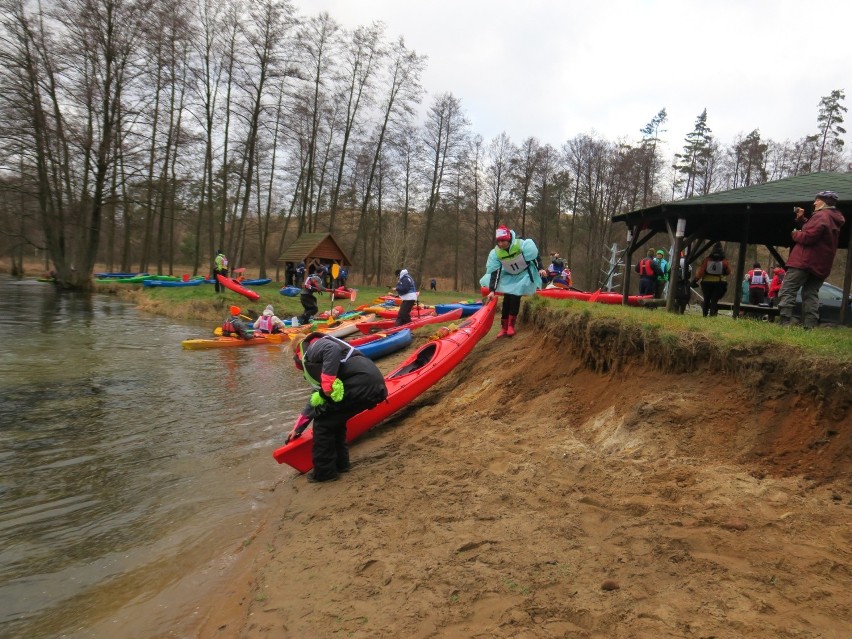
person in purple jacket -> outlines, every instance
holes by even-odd
[[[818,293],[821,286],[830,273],[838,246],[840,230],[846,220],[836,207],[839,197],[835,191],[821,191],[815,197],[813,215],[808,218],[803,208],[796,208],[796,226],[791,235],[794,243],[787,261],[788,270],[778,295],[779,324],[790,324],[796,299],[797,292],[801,289],[802,297],[803,328],[810,329],[817,325],[819,317]]]

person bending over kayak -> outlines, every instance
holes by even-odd
[[[264,333],[279,333],[287,327],[282,320],[275,315],[273,306],[269,303],[264,310],[261,316],[257,318],[253,325],[254,329]]]
[[[287,438],[288,443],[300,437],[313,419],[313,447],[312,456],[314,469],[307,479],[312,482],[335,481],[340,473],[348,471],[351,465],[346,441],[346,423],[351,417],[378,404],[387,398],[387,388],[381,372],[372,361],[348,343],[324,333],[315,332],[306,336],[298,335],[291,343],[294,363],[314,390]]]
[[[537,288],[542,288],[542,277],[547,272],[540,268],[538,248],[533,240],[516,238],[516,233],[505,226],[499,226],[496,231],[496,245],[488,255],[485,274],[480,281],[480,286],[487,286],[489,291],[487,299],[491,300],[496,292],[502,292],[504,297],[501,316],[501,329],[496,337],[512,337],[515,333],[515,322],[520,309],[521,296],[534,294]]]

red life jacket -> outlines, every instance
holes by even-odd
[[[640,275],[645,276],[654,276],[654,272],[651,258],[643,258],[639,263],[639,271]]]
[[[749,282],[751,287],[760,288],[765,288],[768,284],[768,277],[766,272],[760,269],[753,269],[749,274]]]

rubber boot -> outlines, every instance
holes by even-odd
[[[515,326],[516,316],[508,316],[508,324],[506,333],[509,338],[515,335]]]
[[[501,321],[501,329],[497,334],[496,338],[500,338],[504,337],[508,334],[509,326],[509,318],[503,318]]]

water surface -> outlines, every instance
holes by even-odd
[[[274,482],[293,475],[293,470],[275,464],[271,451],[281,444],[306,396],[306,388],[280,346],[184,352],[179,341],[210,334],[212,326],[172,321],[138,312],[129,304],[107,296],[87,296],[58,292],[51,284],[0,278],[0,494],[0,637],[102,637],[112,618],[127,621],[128,613],[189,576],[202,574],[252,535],[269,508]],[[156,615],[148,611],[111,636],[164,636],[181,609],[158,604]]]

